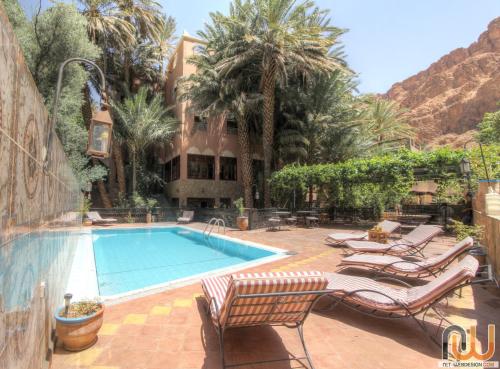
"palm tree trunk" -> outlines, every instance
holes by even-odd
[[[126,179],[124,165],[121,145],[115,140],[113,140],[113,156],[115,163],[116,169],[116,173],[118,185],[118,192],[124,196],[126,192]]]
[[[241,115],[237,114],[238,134],[238,138],[240,158],[242,179],[244,194],[245,206],[248,208],[253,208],[252,182],[252,160],[250,154],[250,147],[249,130],[247,118],[245,115]]]
[[[275,66],[270,66],[264,71],[263,80],[263,94],[264,100],[263,105],[263,140],[264,172],[264,206],[268,209],[271,205],[271,201],[270,186],[268,180],[271,175],[271,167],[273,152],[274,128],[275,91]]]
[[[132,162],[132,193],[135,193],[136,191],[136,183],[137,185],[136,178],[136,153],[134,149],[131,150]]]

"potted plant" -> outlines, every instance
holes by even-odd
[[[81,351],[93,345],[97,340],[97,334],[102,325],[103,321],[104,305],[100,302],[88,300],[70,303],[72,294],[65,294],[65,305],[59,308],[55,313],[56,325],[56,330],[57,336],[63,343],[64,348],[69,351]]]
[[[146,223],[151,223],[152,221],[152,210],[157,204],[158,203],[156,199],[150,198],[145,201],[145,207],[147,212],[146,215]]]
[[[236,220],[237,220],[237,224],[238,228],[242,231],[246,231],[248,228],[248,217],[244,216],[244,203],[242,198],[239,198],[233,202],[234,206],[238,209],[239,213],[239,215]]]
[[[82,222],[84,226],[91,226],[92,224],[92,220],[88,219],[87,214],[90,210],[92,204],[90,200],[86,197],[85,198],[84,196],[80,212],[82,216]]]

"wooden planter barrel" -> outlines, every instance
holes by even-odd
[[[104,306],[102,306],[100,310],[94,314],[88,316],[76,318],[69,318],[58,316],[64,307],[58,309],[55,315],[56,323],[56,331],[58,339],[62,340],[64,348],[69,351],[81,351],[93,345],[97,340],[97,334],[102,325],[103,321]]]

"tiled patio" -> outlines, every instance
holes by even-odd
[[[79,353],[70,353],[58,346],[53,356],[52,369],[142,369],[191,368],[218,369],[220,365],[218,339],[210,320],[205,315],[201,287],[197,284],[171,290],[107,307],[104,324],[99,334],[99,341],[91,348]],[[309,316],[304,327],[306,341],[316,368],[437,368],[441,352],[412,321],[390,321],[371,318],[341,307],[324,316],[314,313]],[[287,271],[306,270],[333,271],[341,258],[341,250],[324,245],[324,237],[333,230],[325,228],[308,229],[299,228],[275,232],[260,230],[246,232],[228,231],[228,235],[294,251],[298,254],[274,263],[261,266],[256,270]],[[266,327],[262,328],[246,328],[228,331],[226,343],[227,358],[229,362],[253,361],[288,357],[290,353],[297,356],[304,356],[296,330]],[[478,325],[478,332],[485,332],[488,323],[500,324],[500,292],[492,287],[477,286],[464,289],[462,298],[452,298],[447,309],[448,318],[454,322],[465,326]],[[286,361],[282,363],[247,366],[245,368],[288,369],[304,367],[297,361]],[[453,239],[449,237],[440,237],[427,248],[427,255],[435,254],[452,244]],[[499,349],[494,360],[499,360]]]

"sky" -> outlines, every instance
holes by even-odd
[[[333,25],[349,30],[341,38],[350,68],[358,74],[360,93],[382,93],[387,91],[393,83],[401,81],[423,70],[444,55],[459,47],[466,47],[476,40],[491,20],[500,15],[500,0],[316,0],[316,5],[330,10]],[[192,35],[202,28],[204,23],[209,20],[209,12],[214,11],[227,12],[230,0],[158,0],[166,13],[177,20],[177,34],[181,35],[185,31]],[[19,0],[30,15],[38,2],[37,0]]]

